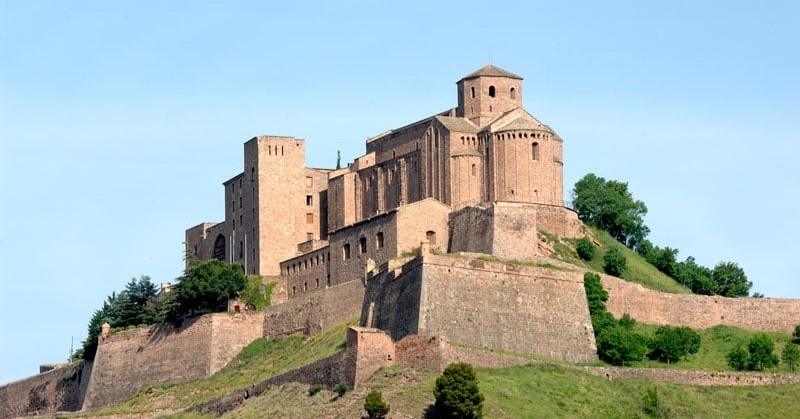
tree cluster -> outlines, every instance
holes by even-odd
[[[778,362],[778,358],[774,352],[774,343],[768,335],[764,334],[756,334],[752,336],[746,349],[740,345],[736,347],[726,355],[729,366],[736,370],[752,370],[761,371],[767,368],[774,367]]]
[[[628,247],[634,250],[652,265],[696,294],[736,297],[748,296],[753,283],[748,281],[743,269],[733,262],[720,262],[712,269],[699,265],[691,255],[682,262],[677,261],[679,250],[675,248],[654,246],[646,237],[650,231],[643,219],[647,212],[647,206],[641,201],[635,200],[629,190],[627,183],[605,179],[589,173],[576,183],[573,190],[573,205],[580,219],[587,223],[603,230]],[[624,256],[606,253],[605,268],[608,274],[619,276],[624,269]],[[579,252],[588,250],[585,243],[581,244],[582,249],[578,250],[576,242],[576,249],[583,260],[588,260]]]
[[[643,360],[645,356],[664,362],[676,362],[690,355],[698,352],[700,348],[700,337],[698,333],[688,327],[678,327],[662,326],[656,332],[653,340],[635,331],[636,322],[628,314],[624,314],[618,321],[613,315],[607,311],[605,303],[608,298],[607,292],[603,289],[599,276],[588,271],[584,276],[584,284],[593,327],[596,339],[598,354],[601,359],[614,365],[620,365]]]

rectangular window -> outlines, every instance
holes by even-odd
[[[312,206],[313,204],[313,196],[311,195],[306,195],[306,205],[308,206]]]
[[[313,187],[313,178],[311,177],[306,177],[306,187]]]
[[[343,250],[343,260],[349,260],[350,258],[350,244],[344,244],[343,247],[342,252]]]
[[[307,213],[306,216],[306,223],[309,224],[313,224],[314,222],[314,214],[312,213]]]
[[[313,240],[313,233],[307,232],[306,235],[306,240],[309,241]]]

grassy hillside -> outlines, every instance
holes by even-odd
[[[604,263],[603,258],[606,252],[612,248],[619,248],[627,259],[627,267],[622,276],[623,279],[640,284],[648,288],[668,293],[687,294],[692,293],[673,279],[659,271],[639,255],[617,241],[606,232],[589,226],[600,245],[591,261],[581,261],[574,249],[574,244],[570,242],[565,242],[551,235],[542,233],[542,235],[555,249],[554,257],[573,264],[602,272]]]

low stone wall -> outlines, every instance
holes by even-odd
[[[800,384],[800,374],[761,373],[757,372],[716,372],[649,368],[585,367],[585,371],[591,374],[606,377],[610,379],[622,379],[641,378],[657,380],[687,385],[708,386],[760,386],[782,384]]]
[[[81,387],[88,380],[91,367],[85,361],[81,361],[57,367],[46,372],[0,386],[0,418],[6,418],[50,414],[61,411],[75,411],[81,408]]]
[[[651,290],[640,285],[605,275],[602,278],[603,286],[608,292],[609,298],[606,304],[608,310],[617,317],[627,313],[639,322],[651,324],[681,326],[703,329],[719,325],[725,325],[761,331],[791,332],[800,322],[800,299],[750,298],[729,298],[717,296],[670,294]]]
[[[163,381],[179,381],[207,377],[220,370],[246,345],[263,335],[263,314],[237,315],[219,313],[205,315],[187,320],[180,327],[164,324],[112,334],[101,341],[95,358],[93,370],[83,405],[84,409],[103,407],[119,403],[134,395],[142,387]]]

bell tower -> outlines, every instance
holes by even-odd
[[[466,76],[457,82],[458,96],[458,105],[455,116],[466,118],[478,126],[482,127],[504,113],[522,106],[522,77],[493,65],[488,65]]]

